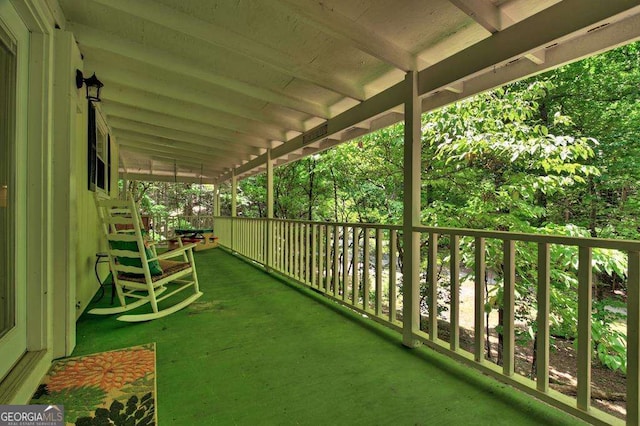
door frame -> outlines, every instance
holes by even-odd
[[[29,32],[28,75],[26,95],[22,101],[28,129],[22,140],[27,142],[22,148],[25,153],[17,167],[24,169],[24,190],[22,196],[24,230],[21,245],[16,255],[25,266],[22,278],[26,284],[26,352],[0,384],[0,403],[24,404],[28,401],[42,378],[49,368],[52,360],[52,297],[54,293],[52,253],[52,169],[51,156],[52,144],[51,129],[52,93],[53,33],[57,20],[64,22],[50,4],[36,0],[9,0],[11,4]]]

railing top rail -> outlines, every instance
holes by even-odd
[[[320,225],[343,226],[374,229],[390,229],[401,230],[403,225],[395,225],[352,222],[354,223],[343,222],[321,221],[313,221],[294,219],[273,218],[272,221],[277,222],[287,222],[314,225]],[[261,220],[265,221],[269,219],[263,217],[259,218],[238,217],[222,216],[215,216],[214,219],[254,220]]]
[[[517,232],[484,230],[441,227],[415,226],[412,231],[426,233],[433,233],[441,235],[452,235],[504,240],[507,241],[515,241],[556,244],[561,245],[569,245],[583,247],[611,249],[637,252],[640,251],[640,241],[617,239],[607,239],[587,237],[576,237],[560,235],[546,234],[521,233]]]
[[[415,226],[411,229],[416,232],[444,235],[455,235],[465,237],[472,237],[502,240],[577,246],[582,247],[610,249],[635,252],[640,252],[640,241],[617,239],[609,239],[586,237],[576,237],[560,235],[540,234],[460,228],[420,226]],[[402,225],[395,225],[363,223],[329,222],[297,220],[274,218],[273,222],[285,222],[318,225],[342,226],[373,229],[403,230]],[[251,218],[222,216],[213,219],[254,220],[269,220],[265,218]]]

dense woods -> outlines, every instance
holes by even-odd
[[[640,44],[636,43],[488,92],[422,116],[422,222],[427,225],[640,240]],[[280,218],[346,222],[402,223],[403,127],[400,123],[332,149],[274,169],[275,216]],[[609,250],[593,250],[596,289],[593,318],[594,352],[601,363],[614,370],[626,371],[626,337],[624,331],[613,325],[625,317],[620,311],[612,308],[625,306],[626,256]],[[552,246],[552,335],[568,339],[576,338],[577,307],[576,248]],[[135,182],[130,187],[148,212],[173,212],[189,215],[199,212],[211,214],[213,198],[211,185],[155,184]],[[239,182],[238,215],[249,217],[266,217],[266,176],[257,175]],[[520,306],[535,306],[535,298],[528,289],[535,285],[535,246],[518,245],[517,286]],[[487,266],[497,275],[487,286],[487,313],[501,308],[501,248],[487,244]],[[536,326],[530,310],[520,309],[518,319],[527,325],[519,337],[527,342],[536,340]],[[230,214],[230,193],[228,184],[222,186],[222,215]],[[471,269],[473,258],[462,258]]]

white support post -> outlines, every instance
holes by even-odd
[[[273,263],[273,225],[274,207],[273,184],[273,164],[271,156],[271,149],[267,150],[266,168],[267,204],[267,219],[266,242],[266,264],[267,270],[271,270]]]
[[[232,172],[232,176],[231,199],[231,247],[232,251],[235,250],[235,228],[234,230],[236,224],[234,219],[237,215],[236,196],[237,198],[237,178],[235,172],[235,168]]]
[[[232,174],[232,178],[231,199],[231,216],[236,218],[237,214],[237,203],[236,205],[237,197],[237,178],[234,170]]]
[[[413,226],[420,226],[421,174],[421,105],[418,96],[418,73],[409,70],[405,78],[404,103],[404,119],[405,123],[404,138],[404,192],[403,215],[403,244],[404,248],[403,269],[403,344],[408,347],[415,347],[419,345],[419,341],[415,338],[415,333],[419,331],[419,292],[420,234],[413,231]]]
[[[213,186],[213,197],[212,214],[213,216],[217,216],[218,197],[217,196],[219,185],[220,184],[215,183]]]

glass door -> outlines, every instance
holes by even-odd
[[[25,213],[25,172],[17,165],[26,163],[26,112],[29,38],[27,30],[9,1],[0,1],[0,8],[0,381],[26,350],[26,281],[25,277],[26,263],[24,247],[25,233],[24,219]]]

